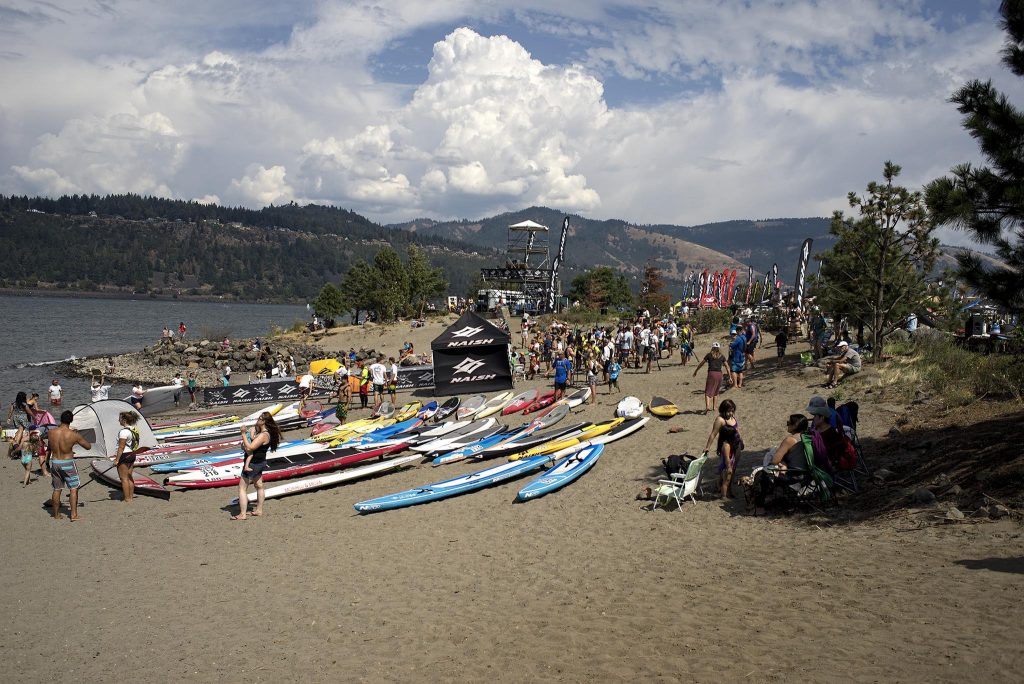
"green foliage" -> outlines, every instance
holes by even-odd
[[[857,321],[863,321],[871,328],[874,358],[878,360],[882,355],[885,338],[903,325],[908,314],[923,306],[927,299],[925,276],[932,268],[938,253],[938,242],[930,236],[935,226],[930,220],[920,192],[912,192],[893,183],[901,168],[888,161],[883,168],[884,183],[868,183],[866,197],[851,192],[848,197],[850,206],[857,211],[857,216],[845,216],[842,211],[835,212],[830,232],[837,237],[837,244],[822,256],[821,278],[816,284],[817,303],[836,315],[846,315]]]
[[[928,205],[937,221],[967,230],[975,239],[995,247],[996,254],[1007,266],[1003,268],[987,268],[976,255],[965,253],[958,255],[961,276],[971,285],[996,302],[1012,310],[1024,310],[1024,112],[1012,105],[1006,96],[995,89],[990,81],[972,80],[965,85],[950,98],[964,116],[963,125],[978,142],[988,166],[975,167],[968,163],[955,166],[949,176],[934,180],[927,188]],[[1005,0],[1000,7],[1008,39],[1003,51],[1003,62],[1018,76],[1024,76],[1024,0]]]
[[[728,330],[733,315],[729,309],[691,309],[689,318],[691,326],[696,334],[704,334],[714,332],[723,332]]]
[[[361,313],[368,311],[373,307],[373,290],[375,279],[373,269],[365,260],[359,259],[349,268],[342,279],[340,289],[345,307],[351,314],[353,322],[359,322]]]
[[[670,304],[670,299],[668,294],[664,292],[665,286],[661,269],[649,262],[645,267],[640,294],[638,300],[640,305],[654,313],[668,311]]]
[[[326,283],[321,289],[317,297],[313,300],[312,305],[315,313],[322,318],[333,320],[342,315],[346,310],[346,303],[340,289],[331,283]]]
[[[383,322],[395,320],[400,312],[404,310],[409,300],[410,289],[409,284],[409,277],[397,253],[391,247],[385,247],[378,252],[374,258],[371,297],[372,307],[377,314],[378,320]]]
[[[600,266],[589,270],[573,278],[569,295],[571,300],[580,302],[588,308],[597,309],[604,307],[632,306],[633,298],[625,275],[607,266]]]
[[[448,282],[444,277],[443,269],[432,267],[425,253],[419,248],[414,245],[410,245],[407,250],[407,259],[406,270],[408,275],[409,301],[412,315],[422,316],[426,305],[429,300],[444,295],[448,287]]]

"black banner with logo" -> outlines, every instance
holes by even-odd
[[[289,403],[299,400],[299,386],[295,379],[266,381],[225,387],[207,388],[203,389],[204,403],[209,406],[221,406],[239,404],[264,403]],[[433,365],[399,367],[398,374],[397,391],[403,391],[433,387],[434,383]],[[313,377],[311,398],[325,398],[333,394],[337,386],[338,376],[331,374],[322,374]]]

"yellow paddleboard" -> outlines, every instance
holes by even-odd
[[[590,426],[577,436],[561,439],[536,446],[528,450],[510,456],[508,460],[518,460],[524,458],[556,452],[575,445],[608,432],[626,420],[620,417]]]
[[[394,419],[398,422],[414,417],[418,411],[422,408],[422,403],[419,401],[413,401],[405,405],[394,414]]]

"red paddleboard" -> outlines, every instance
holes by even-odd
[[[166,500],[170,498],[170,492],[164,486],[137,470],[132,471],[135,493],[162,498]],[[92,470],[97,479],[117,488],[121,486],[120,479],[114,462],[106,459],[96,459],[91,462]]]
[[[525,408],[522,413],[525,415],[535,412],[548,406],[554,402],[554,390],[551,390],[541,395],[532,403]]]
[[[284,460],[282,467],[264,470],[263,478],[264,482],[279,480],[332,470],[373,458],[381,457],[406,449],[410,443],[403,443],[352,453],[345,449],[343,455],[316,460],[312,462],[289,464]],[[198,477],[193,480],[165,480],[165,485],[187,489],[202,489],[237,485],[240,480],[239,476],[226,474],[222,477],[207,477],[201,469],[194,472]],[[234,464],[239,473],[241,464]]]
[[[537,399],[538,393],[537,389],[532,389],[518,395],[501,411],[501,415],[508,415],[519,412],[526,408]]]

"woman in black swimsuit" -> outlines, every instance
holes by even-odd
[[[705,454],[709,451],[713,442],[717,441],[717,452],[720,458],[719,470],[720,476],[720,487],[722,496],[726,498],[734,498],[731,492],[731,487],[738,464],[739,458],[744,445],[739,433],[738,422],[735,415],[737,407],[733,401],[726,399],[718,407],[718,415],[715,420],[705,448]]]
[[[245,455],[242,471],[239,481],[239,514],[231,517],[231,520],[245,520],[248,512],[248,503],[247,484],[254,484],[257,494],[257,504],[251,515],[258,517],[263,514],[264,490],[262,475],[267,466],[266,457],[268,450],[276,451],[280,442],[281,432],[270,412],[263,412],[257,420],[254,432],[242,427],[242,444]]]

